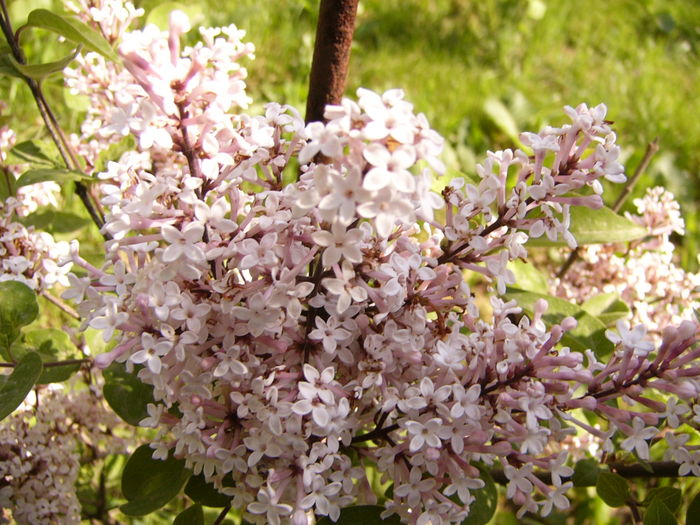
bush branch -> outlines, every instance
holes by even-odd
[[[625,478],[674,478],[681,477],[678,472],[680,465],[674,462],[660,461],[658,462],[651,462],[644,465],[637,463],[633,464],[613,463],[608,465],[612,472],[616,473]],[[495,469],[489,472],[497,484],[506,485],[509,481],[502,469]],[[548,485],[552,484],[551,474],[548,472],[541,471],[535,473],[536,477]],[[567,477],[561,476],[562,482],[570,481],[572,477]]]
[[[357,9],[359,0],[321,0],[314,51],[310,75],[306,111],[306,122],[323,121],[324,109],[327,104],[340,104],[344,92]]]

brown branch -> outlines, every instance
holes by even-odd
[[[212,525],[218,525],[222,523],[230,510],[231,510],[231,506],[229,503],[228,505],[224,507],[213,523]]]
[[[356,436],[352,438],[351,442],[354,444],[378,439],[383,440],[388,439],[388,434],[398,429],[400,425],[394,424],[381,428],[379,424],[378,424],[377,428],[367,433]]]
[[[622,207],[626,199],[632,191],[637,182],[641,176],[646,170],[650,163],[652,158],[659,151],[659,140],[658,137],[648,144],[644,155],[640,163],[632,176],[623,188],[621,193],[611,209],[617,213]]]
[[[307,99],[306,116],[306,122],[323,121],[325,106],[329,104],[339,104],[343,96],[347,74],[356,15],[359,0],[321,0],[314,52],[309,81],[309,91]]]
[[[69,305],[63,301],[59,298],[53,295],[49,292],[45,290],[41,291],[41,295],[45,298],[50,302],[59,308],[71,317],[77,320],[81,320],[80,315]]]
[[[640,464],[631,464],[613,463],[608,465],[612,471],[627,479],[632,478],[673,478],[682,477],[678,475],[679,466],[676,462],[652,462],[644,466]],[[497,484],[506,485],[509,481],[502,469],[495,469],[489,472]],[[535,473],[536,477],[548,485],[552,485],[551,474],[548,472],[540,471]],[[562,482],[570,481],[572,477],[567,477],[561,476]]]

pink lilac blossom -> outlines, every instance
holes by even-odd
[[[682,235],[684,231],[684,222],[680,215],[679,206],[670,192],[660,187],[647,189],[643,198],[634,201],[638,214],[627,214],[629,218],[647,229],[648,236],[627,246],[616,244],[588,245],[580,250],[580,257],[571,267],[563,280],[556,279],[553,283],[553,291],[556,295],[581,303],[601,293],[612,293],[617,295],[631,308],[632,324],[644,326],[657,342],[665,326],[677,324],[687,319],[695,319],[695,312],[700,306],[700,274],[691,273],[678,266],[674,258],[674,246],[669,237],[674,233]]]
[[[56,285],[68,286],[71,264],[65,264],[65,260],[69,255],[69,244],[64,241],[57,241],[49,233],[37,231],[33,226],[25,226],[19,222],[19,210],[23,208],[17,198],[11,197],[0,203],[0,281],[11,280],[22,282],[37,292],[47,291]]]
[[[27,525],[77,524],[81,522],[80,504],[77,497],[75,486],[81,464],[81,447],[90,447],[91,458],[102,458],[109,454],[122,454],[126,452],[126,443],[112,432],[124,424],[107,408],[98,395],[89,390],[71,391],[47,388],[40,390],[38,403],[31,403],[27,399],[21,408],[0,423],[0,522]]]
[[[482,486],[478,464],[502,466],[509,481],[507,493],[524,511],[546,513],[568,506],[564,441],[578,427],[605,442],[613,433],[623,449],[647,453],[650,432],[638,425],[658,425],[661,416],[642,394],[642,386],[690,400],[696,396],[696,323],[667,327],[657,351],[651,353],[637,328],[608,335],[619,347],[605,363],[593,353],[572,352],[560,341],[577,323],[569,318],[549,328],[500,296],[514,279],[507,262],[527,256],[526,240],[543,235],[577,246],[569,230],[571,206],[601,206],[599,179],[625,180],[605,106],[566,108],[572,123],[523,136],[534,155],[518,150],[491,151],[478,167],[476,184],[454,179],[439,196],[430,190],[431,177],[443,169],[439,156],[443,140],[395,89],[382,94],[359,89],[357,102],[346,99],[326,109],[326,122],[304,125],[296,109],[272,103],[262,115],[233,114],[249,104],[238,60],[253,51],[234,27],[202,30],[203,43],[181,49],[178,39],[188,26],[182,14],[173,14],[168,33],[150,27],[120,34],[124,70],[89,55],[67,81],[73,89],[90,97],[94,109],[83,131],[97,152],[130,133],[137,146],[100,174],[106,216],[106,263],[100,269],[88,264],[74,248],[70,260],[88,273],[83,277],[72,275],[69,292],[85,322],[115,344],[95,361],[102,367],[118,361],[154,387],[155,401],[142,425],[158,429],[153,457],[164,458],[170,449],[197,474],[202,473],[253,523],[306,522],[308,511],[336,518],[341,507],[370,499],[364,466],[374,465],[396,488],[385,509],[409,523],[459,523],[469,512],[474,492]],[[490,282],[490,316],[483,315],[463,273],[475,271]],[[595,411],[611,433],[592,427],[572,415],[575,409]],[[537,469],[556,469],[551,489],[537,478]],[[628,410],[613,408],[608,402],[623,396],[638,403]],[[298,182],[283,182],[298,168]],[[548,305],[537,306],[540,318]]]

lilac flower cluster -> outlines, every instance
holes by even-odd
[[[16,198],[9,198],[0,204],[0,281],[10,280],[19,281],[38,292],[44,292],[58,284],[68,287],[71,264],[64,261],[69,254],[69,246],[67,242],[55,240],[49,233],[37,231],[32,226],[26,227],[18,221],[19,210],[23,207]]]
[[[164,458],[171,450],[245,511],[245,519],[258,523],[308,523],[310,513],[337,518],[342,506],[375,501],[366,472],[372,467],[395,484],[386,509],[410,523],[457,523],[467,517],[476,492],[483,486],[479,466],[502,466],[508,481],[507,494],[522,510],[543,514],[569,506],[565,438],[580,429],[648,459],[648,443],[667,412],[644,393],[652,389],[688,400],[697,396],[696,325],[690,321],[667,329],[656,353],[639,327],[609,333],[617,349],[608,361],[561,346],[561,338],[577,324],[573,318],[545,328],[546,301],[538,301],[532,319],[501,295],[514,279],[506,263],[527,256],[526,240],[544,235],[577,246],[570,230],[570,206],[602,207],[600,178],[620,183],[625,178],[604,106],[565,108],[572,123],[521,137],[531,151],[492,151],[477,169],[478,181],[453,180],[440,195],[431,191],[434,172],[441,173],[441,138],[396,89],[380,95],[360,89],[357,100],[326,108],[326,122],[304,125],[294,108],[268,103],[264,115],[229,114],[247,104],[239,58],[250,52],[236,29],[202,30],[204,45],[181,49],[178,41],[188,25],[181,13],[173,13],[168,33],[150,27],[121,35],[125,71],[87,54],[73,88],[90,96],[96,111],[88,128],[96,152],[120,135],[133,134],[138,145],[100,175],[107,220],[106,264],[100,269],[86,262],[74,244],[70,260],[88,272],[86,277],[73,276],[66,297],[75,301],[85,325],[101,330],[113,349],[95,358],[100,367],[121,361],[154,389],[155,399],[141,425],[156,428],[155,457]],[[483,311],[464,277],[474,271],[489,281],[489,312]],[[593,410],[606,428],[591,427],[579,414]],[[536,469],[551,471],[553,487],[541,482]],[[629,408],[614,408],[608,401],[622,397]]]
[[[671,234],[683,235],[685,227],[678,204],[670,192],[660,187],[648,189],[644,197],[634,201],[638,214],[627,214],[629,218],[644,227],[648,232],[648,236],[627,246],[616,244],[590,245],[580,251],[580,257],[567,272],[565,279],[554,280],[553,292],[557,295],[581,303],[601,293],[615,293],[632,309],[632,323],[644,325],[658,341],[665,326],[696,318],[694,313],[700,306],[700,274],[687,272],[677,265],[674,259],[674,245],[670,239]]]
[[[81,464],[81,447],[90,447],[90,459],[125,452],[125,443],[113,434],[114,430],[122,425],[116,415],[108,409],[101,400],[88,390],[70,391],[59,389],[44,389],[32,400],[28,399],[19,410],[0,423],[0,523],[14,523],[25,525],[77,524],[81,522],[80,505],[76,493],[75,486]]]
[[[69,252],[68,243],[55,240],[49,233],[37,231],[33,226],[27,227],[19,221],[40,207],[57,204],[58,185],[54,182],[44,182],[37,184],[18,188],[15,197],[10,197],[0,202],[0,281],[11,280],[20,281],[38,292],[46,291],[57,284],[67,286],[69,282],[67,277],[72,265],[62,263]],[[0,130],[0,168],[4,177],[11,178],[8,184],[12,185],[21,172],[22,166],[10,163],[7,155],[16,142],[15,132],[3,126]]]

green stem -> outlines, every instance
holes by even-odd
[[[68,360],[51,362],[47,362],[43,363],[43,368],[48,368],[64,366],[70,366],[78,364],[91,363],[93,360],[85,358],[87,359],[72,359]],[[16,363],[4,362],[0,362],[0,368],[14,368],[16,365]]]

